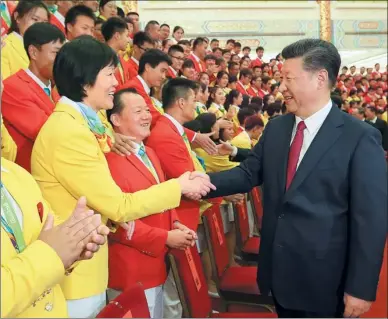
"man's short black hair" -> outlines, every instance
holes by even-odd
[[[120,34],[124,32],[128,29],[128,26],[124,19],[119,17],[111,17],[105,22],[104,23],[101,28],[102,35],[103,35],[106,42],[112,39],[116,32],[119,32]]]
[[[242,46],[240,42],[235,42],[234,47],[241,48],[241,46]]]
[[[277,101],[276,102],[269,104],[266,111],[267,111],[268,116],[272,116],[276,114],[274,113],[280,113],[282,108],[281,102]]]
[[[242,51],[248,50],[251,51],[251,48],[247,46],[246,46],[244,47],[243,47]]]
[[[260,46],[256,48],[256,52],[260,51],[264,51],[264,47]]]
[[[217,59],[217,57],[215,55],[211,54],[207,54],[204,59],[205,60],[203,61],[212,60],[216,61]]]
[[[195,92],[198,88],[197,83],[188,79],[182,78],[175,78],[170,80],[164,85],[162,93],[163,107],[165,110],[171,108],[175,103],[178,99],[182,98],[187,99],[190,91],[192,90]]]
[[[60,96],[65,96],[74,101],[79,102],[86,98],[85,86],[93,86],[100,71],[104,68],[108,66],[116,67],[118,63],[118,58],[115,52],[106,44],[102,43],[90,36],[84,35],[65,44],[58,53],[55,60],[53,72],[56,85]]]
[[[49,43],[53,43],[58,41],[63,44],[66,40],[65,36],[61,30],[55,26],[49,23],[35,23],[26,30],[23,37],[24,47],[29,58],[30,58],[29,54],[28,49],[31,45],[39,49],[44,45]]]
[[[238,67],[239,64],[237,62],[231,61],[228,63],[228,69],[230,69],[234,66],[237,65]]]
[[[149,43],[153,45],[154,43],[154,41],[146,32],[140,31],[136,33],[133,38],[133,45],[136,45],[137,47],[141,47],[145,44],[143,43]]]
[[[193,50],[195,50],[197,46],[203,44],[205,42],[206,42],[204,38],[202,37],[198,37],[194,40],[193,45]]]
[[[156,49],[150,49],[144,53],[140,59],[139,63],[139,67],[138,74],[141,75],[145,72],[145,67],[148,63],[152,68],[156,68],[160,63],[165,62],[169,65],[173,64],[172,63],[170,57],[164,52],[160,50]]]
[[[189,40],[187,40],[183,39],[185,40],[181,40],[176,44],[180,45],[191,46],[191,44]]]
[[[132,12],[128,12],[126,16],[128,17],[132,15],[135,15],[139,17],[139,14],[137,12],[131,11]]]
[[[164,27],[168,27],[170,30],[170,26],[168,24],[164,23],[161,25],[160,24],[160,28]]]
[[[186,68],[195,68],[194,62],[190,59],[186,59],[183,64],[182,66],[182,70]]]
[[[112,2],[114,2],[114,0],[100,0],[99,3],[99,7],[100,9],[104,7],[107,3]]]
[[[75,25],[76,21],[79,16],[84,16],[88,17],[93,20],[94,24],[96,23],[96,17],[94,13],[90,8],[83,5],[79,5],[72,7],[67,13],[65,19],[65,27],[66,33],[68,32],[67,25],[68,24]]]
[[[212,39],[210,43],[211,43],[211,44],[215,42],[219,42],[219,40],[214,38],[215,39]]]
[[[146,25],[144,29],[145,32],[148,32],[149,28],[154,25],[159,25],[159,22],[155,20],[150,20]]]
[[[245,69],[241,69],[240,72],[239,79],[243,78],[242,77],[242,76],[247,77],[251,77],[252,79],[253,74],[251,69],[247,68],[243,68]]]
[[[233,39],[228,39],[226,43],[227,44],[231,43],[235,44],[236,41]]]
[[[246,118],[255,114],[254,110],[247,107],[245,107],[240,109],[237,115],[238,120],[241,126],[242,125],[243,127]]]
[[[324,69],[328,72],[329,84],[331,88],[335,85],[341,64],[341,57],[337,49],[332,43],[318,39],[302,39],[285,47],[282,52],[283,59],[299,58],[300,56],[303,60],[303,67],[305,71],[315,72],[319,70]]]
[[[121,114],[124,109],[125,106],[122,100],[122,96],[127,93],[138,94],[139,94],[135,88],[126,88],[114,93],[114,97],[113,104],[113,108],[106,110],[107,118],[113,127],[114,125],[111,120],[111,115],[116,114]]]
[[[184,49],[179,45],[173,45],[169,48],[168,53],[168,55],[172,55],[176,53],[177,52],[183,53],[184,55]]]

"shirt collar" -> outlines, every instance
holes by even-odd
[[[200,62],[200,58],[193,53],[192,54],[192,55],[197,62]]]
[[[28,68],[24,71],[43,89],[43,90],[48,89],[50,92],[50,96],[51,94],[51,82],[50,80],[48,86],[45,85],[32,71]]]
[[[322,108],[318,111],[309,117],[304,120],[307,129],[310,134],[314,133],[317,129],[319,129],[325,120],[329,113],[332,107],[332,103],[331,98],[328,103]],[[302,120],[301,118],[296,116],[295,119],[295,128]]]
[[[139,65],[139,61],[135,58],[132,56],[131,55],[131,59],[135,62],[135,64]]]
[[[177,76],[178,73],[173,67],[169,66],[170,70],[172,71],[175,76]]]
[[[62,103],[70,105],[74,108],[80,113],[82,114],[82,113],[79,106],[78,107],[77,103],[70,99],[65,96],[62,96],[59,101],[59,103]]]
[[[181,136],[184,134],[184,129],[182,125],[174,118],[170,115],[166,113],[163,115],[170,120],[174,125],[177,129]]]
[[[141,147],[144,147],[144,145],[142,141],[140,144],[136,143],[133,143],[134,147],[135,154],[139,156],[140,156],[139,153]]]
[[[54,14],[56,18],[60,21],[63,26],[65,25],[65,18],[59,11],[55,11],[55,13]]]
[[[140,81],[145,91],[149,96],[150,94],[151,89],[150,88],[144,80],[140,75],[137,75],[138,80]]]

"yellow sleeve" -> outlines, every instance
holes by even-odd
[[[145,190],[139,191],[135,193],[123,193],[112,178],[108,165],[104,157],[101,157],[101,151],[99,150],[93,135],[78,131],[74,128],[68,130],[68,134],[58,142],[53,155],[53,168],[54,174],[60,184],[75,198],[86,196],[89,207],[113,221],[120,222],[124,222],[134,220],[166,210],[178,207],[180,203],[181,195],[181,190],[179,182],[175,179],[153,186]]]
[[[10,260],[6,261],[2,258],[1,271],[1,317],[15,317],[26,309],[46,290],[53,287],[61,281],[64,276],[65,271],[61,260],[53,249],[44,242],[37,240],[31,244],[23,251]]]
[[[247,149],[251,149],[251,145],[249,140],[245,138],[241,137],[241,135],[239,134],[231,140],[231,144],[236,147],[241,148]]]
[[[11,75],[10,62],[7,48],[7,44],[1,51],[1,72],[2,80],[4,80],[10,76]]]
[[[1,156],[6,159],[13,162],[15,161],[17,153],[17,146],[16,144],[10,135],[3,122],[2,117],[1,120]]]

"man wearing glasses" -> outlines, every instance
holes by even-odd
[[[167,72],[167,77],[170,78],[175,78],[177,77],[179,72],[182,68],[185,59],[184,58],[184,52],[183,48],[179,45],[173,45],[169,48],[168,53],[169,57],[170,56],[172,63]]]
[[[140,31],[135,34],[133,40],[133,50],[131,58],[127,61],[128,67],[128,80],[135,78],[138,74],[139,65],[139,61],[143,54],[150,49],[154,48],[154,42],[149,35],[145,32]]]

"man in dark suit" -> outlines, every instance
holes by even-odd
[[[258,283],[262,294],[272,293],[279,317],[357,317],[368,311],[375,298],[387,231],[387,169],[379,133],[369,125],[346,114],[334,106],[330,98],[330,90],[334,86],[341,63],[340,55],[333,44],[320,40],[306,38],[288,46],[282,52],[285,62],[282,69],[283,77],[280,89],[284,96],[289,113],[269,121],[259,142],[248,157],[240,166],[225,172],[210,174],[211,181],[218,189],[210,194],[214,197],[247,192],[256,186],[264,184],[264,212],[258,268]]]
[[[383,135],[387,125],[387,123],[383,120],[377,117],[377,111],[376,107],[372,106],[367,106],[365,109],[365,115],[367,122],[373,126],[380,131],[381,134]]]

